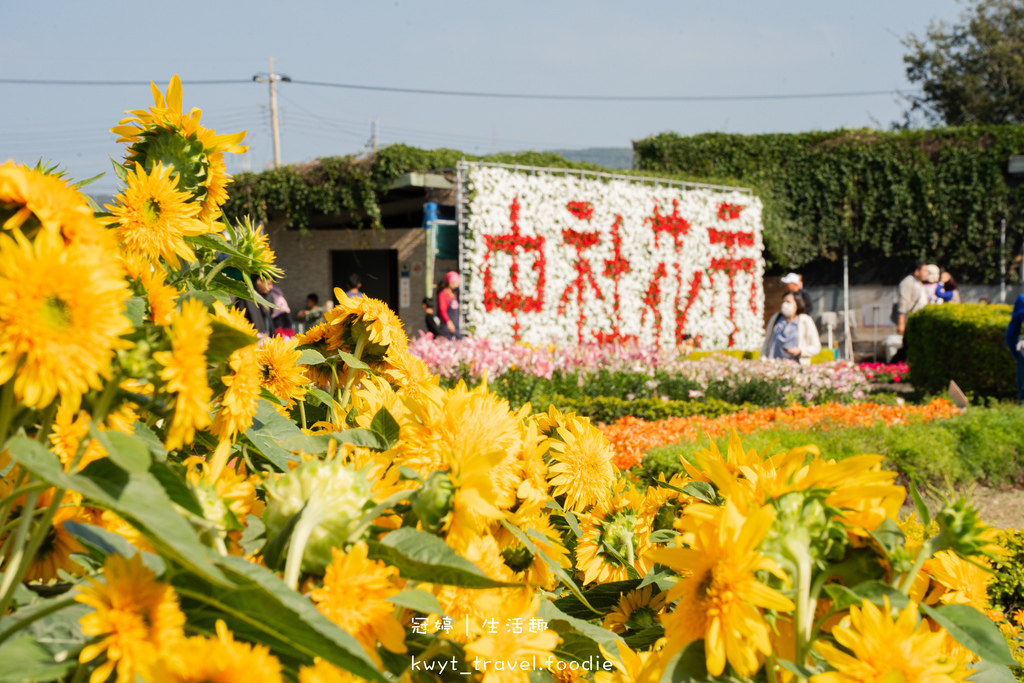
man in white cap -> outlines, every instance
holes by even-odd
[[[802,298],[806,309],[806,314],[811,315],[812,311],[812,305],[810,297],[803,291],[802,280],[802,276],[794,272],[790,272],[781,279],[781,282],[786,285],[789,291],[793,292],[795,296]]]

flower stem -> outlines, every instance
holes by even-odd
[[[344,390],[339,401],[342,409],[347,406],[351,388],[354,383],[357,376],[360,371],[350,367],[349,370],[349,375],[345,385]],[[368,339],[369,333],[365,332],[358,340],[353,355],[357,360],[361,361],[361,355]]]
[[[899,588],[905,595],[909,595],[911,589],[918,574],[927,560],[932,554],[932,546],[931,539],[923,543],[915,559],[915,563],[910,571],[904,578]]]
[[[73,597],[57,601],[47,606],[34,612],[25,618],[18,621],[13,625],[0,633],[0,645],[4,642],[12,635],[38,620],[71,605],[76,604]]]
[[[217,264],[207,275],[203,280],[204,288],[208,288],[214,277],[222,271],[228,265],[228,259],[224,259]]]
[[[34,510],[39,494],[36,490],[28,494],[23,510],[8,557],[8,561],[4,566],[3,580],[0,584],[0,615],[5,615],[13,598],[14,590],[24,574],[23,565],[27,571],[27,562],[25,562],[26,539],[34,514],[26,513],[25,510]]]
[[[13,419],[14,409],[14,378],[5,383],[0,391],[0,447],[6,442],[11,423]]]

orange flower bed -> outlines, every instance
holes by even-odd
[[[699,416],[667,419],[650,422],[634,417],[624,417],[614,424],[600,427],[615,452],[614,462],[622,470],[640,464],[646,451],[665,445],[697,440],[706,436],[716,438],[735,430],[742,435],[765,429],[788,429],[819,430],[846,427],[872,426],[876,424],[899,425],[915,420],[926,422],[936,419],[951,417],[960,411],[947,400],[937,398],[922,406],[892,406],[867,403],[848,405],[833,403],[810,406],[795,405],[784,408],[771,408],[752,411],[743,411],[714,418]]]

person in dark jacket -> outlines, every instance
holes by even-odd
[[[430,333],[435,339],[443,336],[440,327],[441,320],[436,314],[433,308],[433,302],[431,298],[427,297],[422,300],[422,305],[425,316],[425,321],[426,331]]]
[[[1018,296],[1014,304],[1011,320],[1006,330],[1005,337],[1006,343],[1016,362],[1016,383],[1018,406],[1024,401],[1024,336],[1022,336],[1024,324],[1024,294]]]
[[[791,272],[781,278],[781,282],[786,285],[788,290],[794,293],[794,296],[801,298],[804,304],[805,314],[812,315],[812,305],[811,298],[803,288],[802,276],[794,272]]]

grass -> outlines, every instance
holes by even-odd
[[[866,428],[847,428],[803,431],[782,429],[761,431],[742,436],[744,447],[773,452],[810,444],[818,445],[824,457],[839,459],[865,453],[878,453],[886,456],[886,466],[918,482],[963,484],[976,482],[994,486],[1021,482],[1024,476],[1024,411],[1015,405],[997,404],[988,407],[971,407],[966,412],[951,419],[886,427],[882,425]],[[667,476],[682,470],[679,456],[692,460],[692,454],[707,444],[705,440],[703,444],[687,443],[660,447],[649,452],[641,466],[646,476],[656,478],[661,472]],[[728,438],[723,436],[715,442],[724,453]]]

